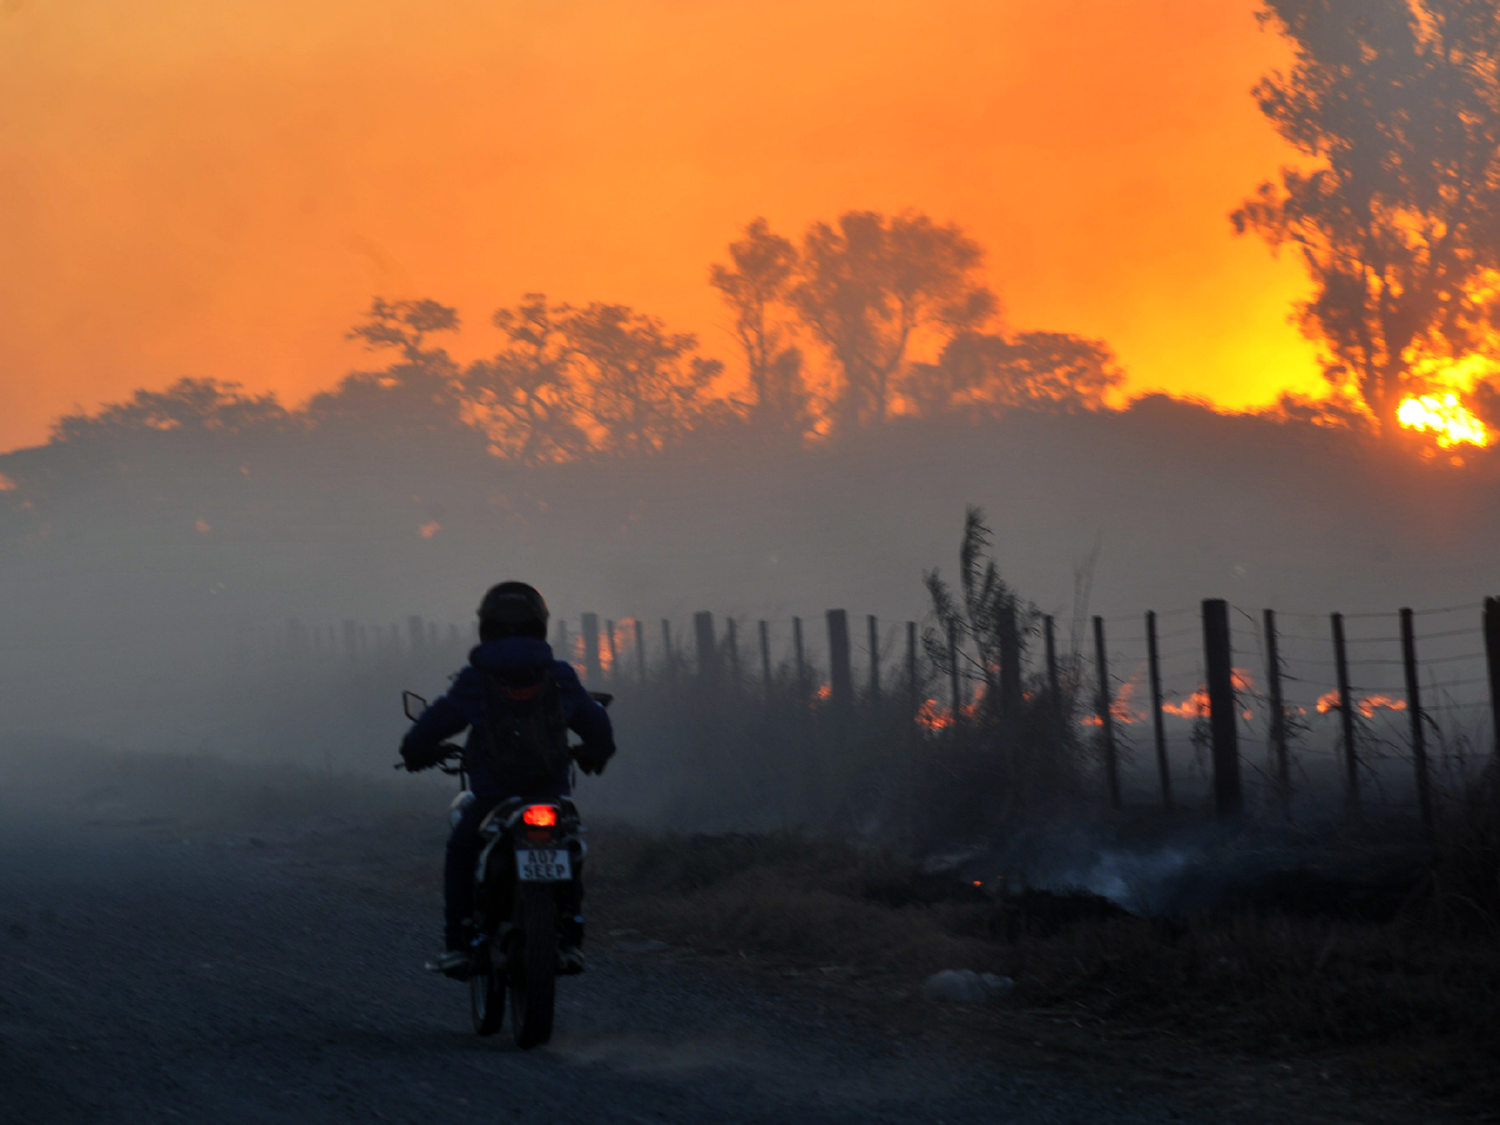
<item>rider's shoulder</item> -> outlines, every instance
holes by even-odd
[[[480,686],[482,675],[479,669],[472,664],[468,664],[449,676],[450,685],[447,694],[451,695],[456,694],[462,695]]]
[[[553,674],[558,683],[563,686],[581,686],[581,682],[574,666],[569,662],[562,660],[554,660],[553,665]]]

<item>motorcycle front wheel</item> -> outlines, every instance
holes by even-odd
[[[512,1029],[517,1046],[525,1050],[546,1043],[550,1038],[553,1024],[557,960],[556,893],[553,884],[526,882],[517,887],[515,928],[512,932],[508,963]]]

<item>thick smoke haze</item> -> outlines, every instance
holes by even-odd
[[[932,573],[952,581],[966,511],[983,510],[997,566],[1020,606],[1057,617],[1078,707],[1092,614],[1110,620],[1125,725],[1139,720],[1141,614],[1173,616],[1174,657],[1188,659],[1199,600],[1225,597],[1236,609],[1238,667],[1265,668],[1254,619],[1264,607],[1303,617],[1303,642],[1318,643],[1329,613],[1479,605],[1490,586],[1496,458],[1479,415],[1465,414],[1478,445],[1402,430],[1403,396],[1441,387],[1444,369],[1359,356],[1355,331],[1386,307],[1325,269],[1314,316],[1298,261],[1276,263],[1260,240],[1323,246],[1327,262],[1366,261],[1337,238],[1339,197],[1321,211],[1260,182],[1290,155],[1247,90],[1285,58],[1292,22],[1257,30],[1250,5],[978,4],[762,7],[453,5],[420,14],[393,0],[363,11],[160,7],[128,25],[102,7],[7,6],[13,99],[14,269],[0,294],[0,358],[16,450],[0,456],[5,702],[13,731],[103,742],[381,766],[400,728],[396,688],[434,692],[463,658],[480,592],[503,577],[535,581],[575,640],[584,614],[629,626],[613,680],[641,659],[671,676],[664,620],[682,660],[694,659],[693,614],[709,610],[762,683],[792,660],[794,618],[807,624],[806,691],[829,677],[825,610],[850,612],[860,676],[897,675],[909,622],[933,625]],[[1459,318],[1422,327],[1423,364],[1482,359],[1485,291],[1474,291]],[[1339,28],[1319,23],[1286,83],[1314,89]],[[1301,330],[1341,361],[1321,384],[1286,315],[1299,309]],[[1500,420],[1481,365],[1466,372],[1465,409]],[[1366,174],[1363,155],[1340,172],[1348,197],[1400,190]],[[1484,278],[1484,199],[1458,253]],[[1202,674],[1190,660],[1168,688],[1185,722]],[[941,662],[927,649],[914,689],[939,704]],[[1295,139],[1320,108],[1291,100],[1276,126]],[[1336,113],[1302,145],[1309,160],[1340,139]],[[1425,307],[1420,244],[1401,291]],[[1388,712],[1395,688],[1370,680],[1358,686]],[[1458,640],[1450,679],[1476,684]],[[1424,152],[1395,147],[1391,166],[1417,168]],[[1323,683],[1296,707],[1326,713]],[[1354,140],[1379,146],[1392,130],[1369,126]],[[1264,413],[1218,412],[1281,395]],[[1392,56],[1420,72],[1427,54]],[[1033,629],[1026,672],[1040,673]]]
[[[397,688],[435,694],[464,658],[479,593],[500,578],[521,577],[539,584],[575,638],[582,612],[619,622],[640,618],[652,668],[661,661],[660,619],[672,621],[679,655],[692,660],[691,615],[700,609],[736,619],[747,678],[759,677],[754,623],[768,619],[776,666],[791,660],[791,618],[805,619],[809,660],[826,676],[825,609],[846,608],[856,626],[856,676],[865,676],[864,614],[883,622],[887,683],[901,675],[900,623],[932,620],[922,576],[935,567],[952,580],[966,504],[984,506],[1002,573],[1019,595],[1059,618],[1065,644],[1079,614],[1104,613],[1119,636],[1140,634],[1139,614],[1195,610],[1198,598],[1223,597],[1250,613],[1393,612],[1399,605],[1476,607],[1490,588],[1496,540],[1492,465],[1415,464],[1359,437],[1300,424],[1224,415],[1159,397],[1125,411],[1056,415],[1015,410],[996,423],[919,420],[810,447],[720,441],[638,461],[565,463],[526,471],[461,443],[461,435],[231,435],[152,430],[90,465],[87,448],[62,444],[5,456],[0,469],[17,487],[6,493],[4,704],[12,731],[75,736],[122,746],[198,750],[384,770],[401,730]],[[345,620],[357,622],[371,653],[382,642],[410,649],[409,616],[436,623],[435,652],[382,673],[382,695],[318,677],[344,666]],[[622,631],[622,739],[630,746],[633,654]],[[323,652],[305,666],[287,646],[294,618]],[[1258,676],[1263,659],[1252,627],[1237,637],[1240,660]],[[1188,693],[1201,681],[1191,660],[1173,685]],[[1189,636],[1169,648],[1195,647],[1195,615],[1172,625]],[[1080,603],[1080,573],[1092,586]]]

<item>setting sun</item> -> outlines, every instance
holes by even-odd
[[[1402,426],[1416,431],[1433,433],[1439,446],[1447,448],[1462,444],[1484,447],[1490,444],[1490,437],[1483,423],[1461,404],[1457,394],[1450,392],[1439,395],[1418,396],[1405,399],[1398,409],[1398,418]]]

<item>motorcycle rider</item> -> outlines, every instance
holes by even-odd
[[[478,829],[486,814],[509,797],[556,799],[570,794],[567,762],[552,763],[541,776],[496,756],[486,713],[495,688],[516,699],[534,696],[550,671],[564,723],[583,739],[574,757],[580,769],[587,774],[600,774],[615,751],[611,722],[605,709],[586,692],[571,664],[556,659],[546,639],[549,612],[543,596],[533,587],[520,581],[505,581],[486,591],[478,610],[480,644],[470,651],[469,664],[453,677],[450,688],[423,711],[403,739],[400,752],[408,770],[414,772],[434,766],[442,759],[441,741],[469,727],[462,761],[474,799],[463,809],[447,843],[444,877],[445,913],[445,951],[427,965],[431,970],[454,974],[468,967],[469,950],[465,946],[465,923],[473,909],[473,875],[481,845]],[[576,870],[560,915],[559,950],[561,972],[581,972],[584,966],[581,870]]]

